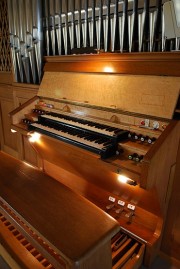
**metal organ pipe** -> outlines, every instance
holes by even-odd
[[[95,19],[96,35],[96,46],[98,47],[96,47],[98,51],[101,49],[101,41],[102,37],[101,39],[102,29],[102,14],[103,16],[102,7],[102,1],[100,0],[96,0],[95,3]]]
[[[49,25],[46,24],[46,31],[44,31],[47,42],[46,43],[46,47],[47,55],[55,55],[69,54],[73,53],[73,49],[77,49],[75,52],[84,53],[86,48],[92,48],[92,52],[98,51],[107,52],[141,52],[145,51],[150,52],[162,50],[161,21],[161,16],[164,2],[169,1],[170,0],[53,0],[55,1],[45,0],[46,4],[43,10],[44,14],[44,22],[48,16]],[[50,39],[50,44],[48,43],[47,32],[48,31],[53,35]],[[54,37],[52,18],[55,23],[56,39]],[[52,5],[55,6],[55,11],[51,12],[52,8]],[[48,44],[52,49],[49,53]]]
[[[50,41],[52,49],[52,55],[55,55],[56,54],[55,49],[55,1],[53,0],[51,0],[49,4],[49,20],[50,36]]]
[[[165,51],[167,47],[164,31],[166,31],[164,20],[164,12],[163,5],[170,0],[43,0],[8,0],[9,26],[11,50],[14,74],[15,80],[19,82],[36,83],[40,83],[42,72],[42,59],[43,53],[48,56],[65,55],[74,53],[84,53],[89,50],[94,53],[99,51],[106,52],[142,52]],[[176,49],[180,46],[176,45]]]
[[[30,83],[40,83],[42,72],[42,50],[43,46],[42,21],[42,0],[8,0],[9,29],[10,33],[10,40],[12,60],[14,76],[15,82]]]
[[[110,2],[107,0],[103,0],[102,3],[102,13],[103,35],[103,43],[104,51],[107,52],[108,48],[108,41],[109,29],[110,13]],[[101,40],[101,38],[98,39]]]
[[[118,2],[118,18],[119,34],[119,46],[120,52],[123,52],[124,48],[125,38],[125,31],[127,31],[127,8],[128,0],[122,0]]]
[[[148,26],[147,22],[148,16],[148,1],[150,0],[144,0],[144,2],[142,6],[138,6],[138,50],[139,52],[143,51],[143,42],[146,40],[147,36],[146,31],[148,30],[146,30]]]
[[[14,37],[15,33],[14,28],[14,22],[13,9],[12,0],[8,0],[7,5],[8,3],[8,7],[9,23],[9,30],[10,46],[12,60],[12,64],[13,70],[15,81],[18,81],[18,78],[17,63],[15,51],[15,46]]]
[[[94,47],[95,43],[94,39],[95,35],[95,4],[93,0],[89,0],[88,3],[88,28],[89,32],[88,30],[89,36],[89,45],[90,47]]]
[[[81,26],[82,28],[82,45],[85,49],[86,48],[88,44],[87,41],[88,26],[87,22],[88,18],[88,0],[81,0],[81,18],[82,22]]]
[[[57,50],[58,55],[60,55],[62,54],[62,22],[61,18],[62,10],[62,3],[59,1],[55,1],[55,28],[56,34],[55,43],[57,39],[57,46],[56,44]]]
[[[68,53],[68,1],[66,0],[62,0],[62,12],[61,16],[62,28],[63,39],[64,49],[64,54],[67,55]]]
[[[32,0],[33,14],[33,40],[35,52],[37,66],[38,82],[39,83],[40,83],[42,74],[42,58],[43,52],[42,54],[43,46],[43,41],[42,22],[42,0]]]
[[[75,0],[75,17],[74,15],[75,21],[75,25],[76,41],[76,47],[79,48],[81,47],[81,4],[80,0]]]
[[[74,29],[75,29],[74,25],[74,21],[75,13],[74,14],[75,8],[75,1],[73,0],[72,1],[68,1],[68,29],[69,33],[70,47],[71,51],[74,47]]]
[[[110,48],[113,53],[115,50],[116,35],[116,31],[118,20],[117,22],[118,18],[118,1],[114,0],[111,0],[110,5]]]

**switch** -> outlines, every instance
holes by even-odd
[[[154,121],[152,124],[153,129],[159,129],[159,122],[158,121]]]
[[[112,203],[112,204],[107,205],[106,208],[108,210],[112,209],[113,208],[115,204]]]
[[[115,198],[111,196],[109,196],[108,200],[114,203],[116,199],[117,198]]]
[[[128,219],[128,223],[132,223],[132,217],[134,216],[134,212],[132,211],[129,212],[125,215]]]
[[[151,144],[157,140],[155,139],[157,138],[153,137],[148,139],[148,143]]]
[[[116,209],[115,213],[116,212],[118,214],[122,213],[124,211],[124,207],[123,207]]]
[[[125,205],[125,202],[121,200],[118,200],[118,205],[123,206]]]
[[[129,204],[128,203],[127,208],[131,210],[125,215],[128,219],[128,223],[132,223],[132,218],[135,214],[134,213],[135,209],[135,205]]]
[[[127,206],[128,209],[135,211],[135,205],[129,204]]]
[[[111,203],[112,201],[112,203],[106,206],[106,210],[108,210],[112,209],[115,205],[114,203],[115,203],[116,198],[115,198],[111,196],[110,195],[108,199]]]

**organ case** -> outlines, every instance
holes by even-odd
[[[179,77],[172,76],[173,70],[168,71],[163,62],[157,61],[158,57],[154,61],[160,66],[159,71],[161,76],[156,76],[147,69],[141,69],[142,60],[145,56],[140,59],[137,65],[141,70],[138,75],[131,66],[126,67],[126,60],[114,54],[113,56],[92,55],[85,58],[81,56],[70,56],[59,58],[46,57],[45,73],[37,96],[11,113],[12,123],[12,128],[25,135],[30,135],[28,128],[38,120],[38,124],[42,124],[40,119],[47,116],[59,118],[60,124],[64,122],[72,127],[82,124],[81,120],[86,120],[85,124],[94,123],[95,129],[89,128],[91,137],[93,132],[100,134],[100,140],[104,129],[114,128],[126,131],[127,136],[120,140],[115,142],[115,151],[104,158],[96,151],[88,150],[84,146],[79,147],[76,143],[61,140],[62,133],[55,132],[56,136],[52,135],[52,128],[58,130],[53,121],[50,126],[51,130],[45,131],[38,127],[37,131],[42,133],[41,140],[32,144],[33,148],[38,152],[42,160],[42,170],[70,188],[75,192],[83,196],[105,211],[119,222],[121,230],[145,245],[146,249],[143,262],[147,265],[153,260],[158,248],[169,195],[167,188],[171,181],[175,170],[177,146],[179,142],[179,122],[172,119],[179,95]],[[132,181],[134,185],[124,184],[118,181],[119,175],[127,176]],[[164,56],[164,62],[175,58],[168,55]],[[139,268],[139,262],[132,264],[131,268]],[[180,56],[177,52],[176,56],[177,62]],[[93,140],[89,147],[94,147]],[[123,263],[116,267],[122,268]],[[45,128],[49,128],[46,121]],[[142,158],[136,160],[137,156]],[[83,66],[87,67],[83,71]]]

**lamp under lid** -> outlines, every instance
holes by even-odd
[[[121,174],[119,174],[118,177],[118,181],[122,183],[124,183],[135,186],[137,185],[137,182],[136,181],[129,178]]]
[[[31,143],[38,142],[40,139],[41,135],[39,133],[35,132],[27,134],[29,135],[29,140]]]

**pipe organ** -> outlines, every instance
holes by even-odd
[[[24,162],[16,160],[0,152],[0,253],[13,269],[121,269],[138,269],[142,264],[149,266],[158,252],[169,199],[169,191],[176,169],[176,158],[180,137],[179,110],[180,106],[179,37],[180,22],[178,0],[91,0],[37,0],[8,0],[9,32],[14,80],[22,83],[39,84],[38,94],[33,98],[10,113],[12,131],[17,132],[18,142],[23,153],[23,142],[28,140],[29,146],[38,154],[39,166],[35,168]]]
[[[10,113],[13,130],[18,132],[18,139],[29,139],[30,146],[35,150],[41,161],[40,169],[33,168],[21,161],[16,160],[1,153],[0,158],[1,165],[0,176],[0,245],[2,253],[10,253],[16,263],[22,268],[66,268],[85,268],[130,269],[140,268],[141,264],[150,265],[158,251],[168,202],[168,194],[167,190],[174,173],[180,130],[179,120],[173,120],[176,104],[178,104],[180,79],[175,66],[179,64],[179,52],[172,54],[163,54],[163,58],[154,53],[153,58],[147,54],[141,56],[125,54],[121,55],[117,54],[79,55],[55,57],[45,57],[44,75],[36,96]],[[149,69],[149,62],[153,65],[157,64],[159,72],[155,75],[153,70]]]
[[[164,0],[103,0],[90,0],[72,0],[36,1],[8,0],[9,28],[11,52],[15,82],[39,84],[41,81],[43,64],[42,59],[43,55],[48,56],[76,54],[106,52],[118,53],[129,52],[154,52],[179,50],[179,42],[180,32],[178,6],[177,0],[168,1]]]

